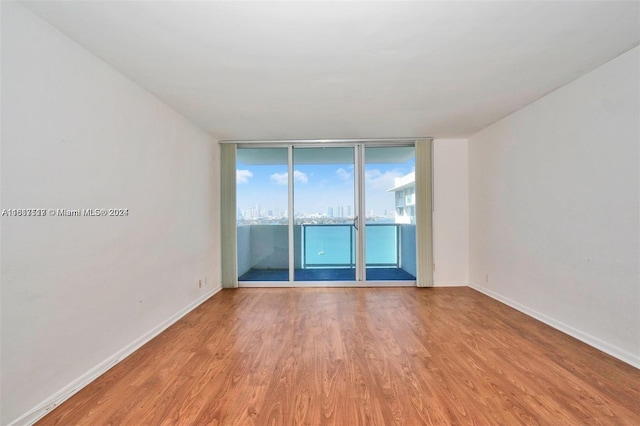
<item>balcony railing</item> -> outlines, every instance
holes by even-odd
[[[355,269],[356,257],[355,248],[356,242],[354,226],[350,223],[336,224],[314,224],[294,224],[294,241],[293,266],[295,270],[314,269]],[[238,277],[250,271],[258,271],[277,272],[288,271],[290,267],[289,244],[289,225],[280,223],[268,224],[247,223],[238,225],[237,229]],[[415,235],[415,224],[387,223],[385,224],[366,224],[366,269],[394,269],[403,270],[414,276],[416,268]],[[286,272],[283,278],[279,276],[278,280],[286,279]]]
[[[355,268],[355,227],[351,224],[302,224],[302,268]],[[400,259],[400,233],[397,224],[366,224],[366,267],[399,267]]]

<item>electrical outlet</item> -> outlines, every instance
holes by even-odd
[[[485,276],[485,282],[487,282],[488,284],[489,280],[489,276],[487,273]]]
[[[208,284],[208,279],[209,278],[205,277],[205,283],[204,283],[206,287]]]
[[[199,280],[198,283],[198,287],[201,288],[202,288],[202,280]]]

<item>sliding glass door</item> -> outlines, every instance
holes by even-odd
[[[366,281],[399,281],[416,279],[415,168],[414,146],[394,147],[364,146],[364,190],[366,269]]]
[[[237,265],[239,282],[248,281],[289,282],[289,246],[288,205],[289,201],[288,182],[288,149],[280,147],[274,148],[238,148],[236,158],[236,187]]]
[[[356,281],[357,235],[355,205],[355,147],[293,147],[293,184],[294,230],[294,249],[301,254],[295,268],[294,280],[304,282],[327,281]]]
[[[358,143],[283,144],[238,146],[236,150],[236,255],[237,281],[241,286],[415,285],[417,275],[416,254],[415,152],[413,144],[393,145]]]

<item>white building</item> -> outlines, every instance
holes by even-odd
[[[391,191],[395,192],[395,212],[394,210],[395,223],[404,224],[415,224],[415,172],[413,172],[404,176],[394,179],[394,187],[387,191],[391,192]]]

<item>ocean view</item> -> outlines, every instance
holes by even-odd
[[[343,225],[304,225],[304,264],[309,267],[330,265],[335,266],[348,266],[355,263],[355,230],[353,225],[347,224]],[[393,224],[366,225],[366,262],[367,266],[384,265],[397,265],[397,227]]]

